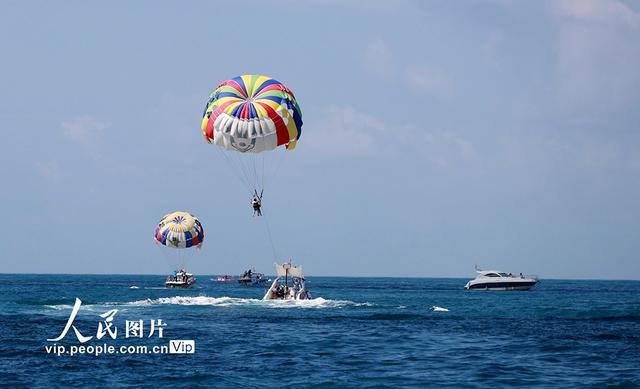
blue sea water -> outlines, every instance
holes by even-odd
[[[309,277],[308,286],[316,299],[306,302],[260,302],[264,287],[243,287],[234,282],[217,282],[201,275],[195,287],[188,290],[164,289],[162,276],[89,275],[0,275],[0,366],[3,387],[117,386],[262,387],[480,387],[511,386],[544,387],[636,387],[640,385],[640,281],[589,281],[543,280],[529,292],[464,291],[465,279],[393,278],[345,278]],[[81,345],[71,329],[60,343],[46,341],[59,335],[66,324],[77,296],[83,303],[73,325],[85,336],[95,336],[83,345],[111,345],[115,347],[137,345],[154,346],[167,345],[170,340],[195,340],[194,354],[165,354],[59,355],[48,353],[45,348],[54,344],[69,347]],[[113,323],[119,330],[115,340],[108,335],[99,340],[95,338],[101,314],[117,308]],[[144,338],[125,338],[126,321],[143,320]],[[163,320],[163,338],[147,337],[149,320]],[[433,312],[432,306],[446,307],[449,312]]]

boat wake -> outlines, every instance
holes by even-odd
[[[56,305],[45,305],[45,308],[56,310],[60,310],[67,309],[69,310],[73,308],[73,306],[72,305],[64,304],[58,304]]]
[[[135,306],[172,305],[188,305],[219,306],[223,307],[232,306],[251,306],[273,308],[340,308],[350,306],[354,307],[361,306],[369,306],[374,305],[369,303],[358,303],[347,300],[329,300],[322,298],[318,298],[307,300],[267,300],[244,298],[225,297],[191,296],[176,296],[172,297],[140,300],[127,303],[124,305]]]

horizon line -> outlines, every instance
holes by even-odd
[[[333,278],[400,278],[423,279],[470,279],[466,276],[396,276],[352,275],[315,275],[306,277],[314,278],[318,277]],[[146,273],[142,274],[124,273],[46,273],[30,272],[10,273],[0,272],[0,275],[69,275],[80,276],[84,275],[89,276],[153,276],[166,277],[166,274],[162,274]],[[535,276],[540,280],[560,280],[583,281],[629,281],[640,282],[640,279],[616,278],[611,278],[607,279],[603,278],[568,278],[544,277]],[[234,275],[236,274],[224,273],[212,273],[210,274],[200,274],[201,277],[230,275]],[[265,274],[269,276],[275,276],[270,274]]]

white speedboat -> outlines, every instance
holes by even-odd
[[[195,283],[196,279],[192,274],[182,270],[179,271],[174,271],[173,274],[168,276],[166,281],[165,286],[169,288],[188,288]]]
[[[520,290],[525,291],[535,286],[538,281],[535,277],[526,276],[521,273],[518,275],[492,270],[481,270],[476,268],[478,275],[475,279],[469,281],[464,288],[468,290]]]
[[[271,286],[265,294],[262,300],[306,300],[311,299],[311,295],[306,288],[304,275],[301,266],[295,266],[289,261],[288,263],[280,264],[276,264],[276,277]]]

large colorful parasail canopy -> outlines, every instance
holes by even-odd
[[[235,150],[243,153],[248,152],[259,153],[263,151],[273,150],[279,146],[284,145],[288,150],[292,150],[300,137],[302,124],[301,110],[292,91],[279,81],[264,75],[243,75],[223,82],[211,94],[203,113],[202,130],[207,142],[216,144],[228,150]]]
[[[164,216],[155,228],[155,240],[159,243],[168,247],[177,248],[201,247],[204,237],[204,231],[199,219],[187,212],[174,212]]]

